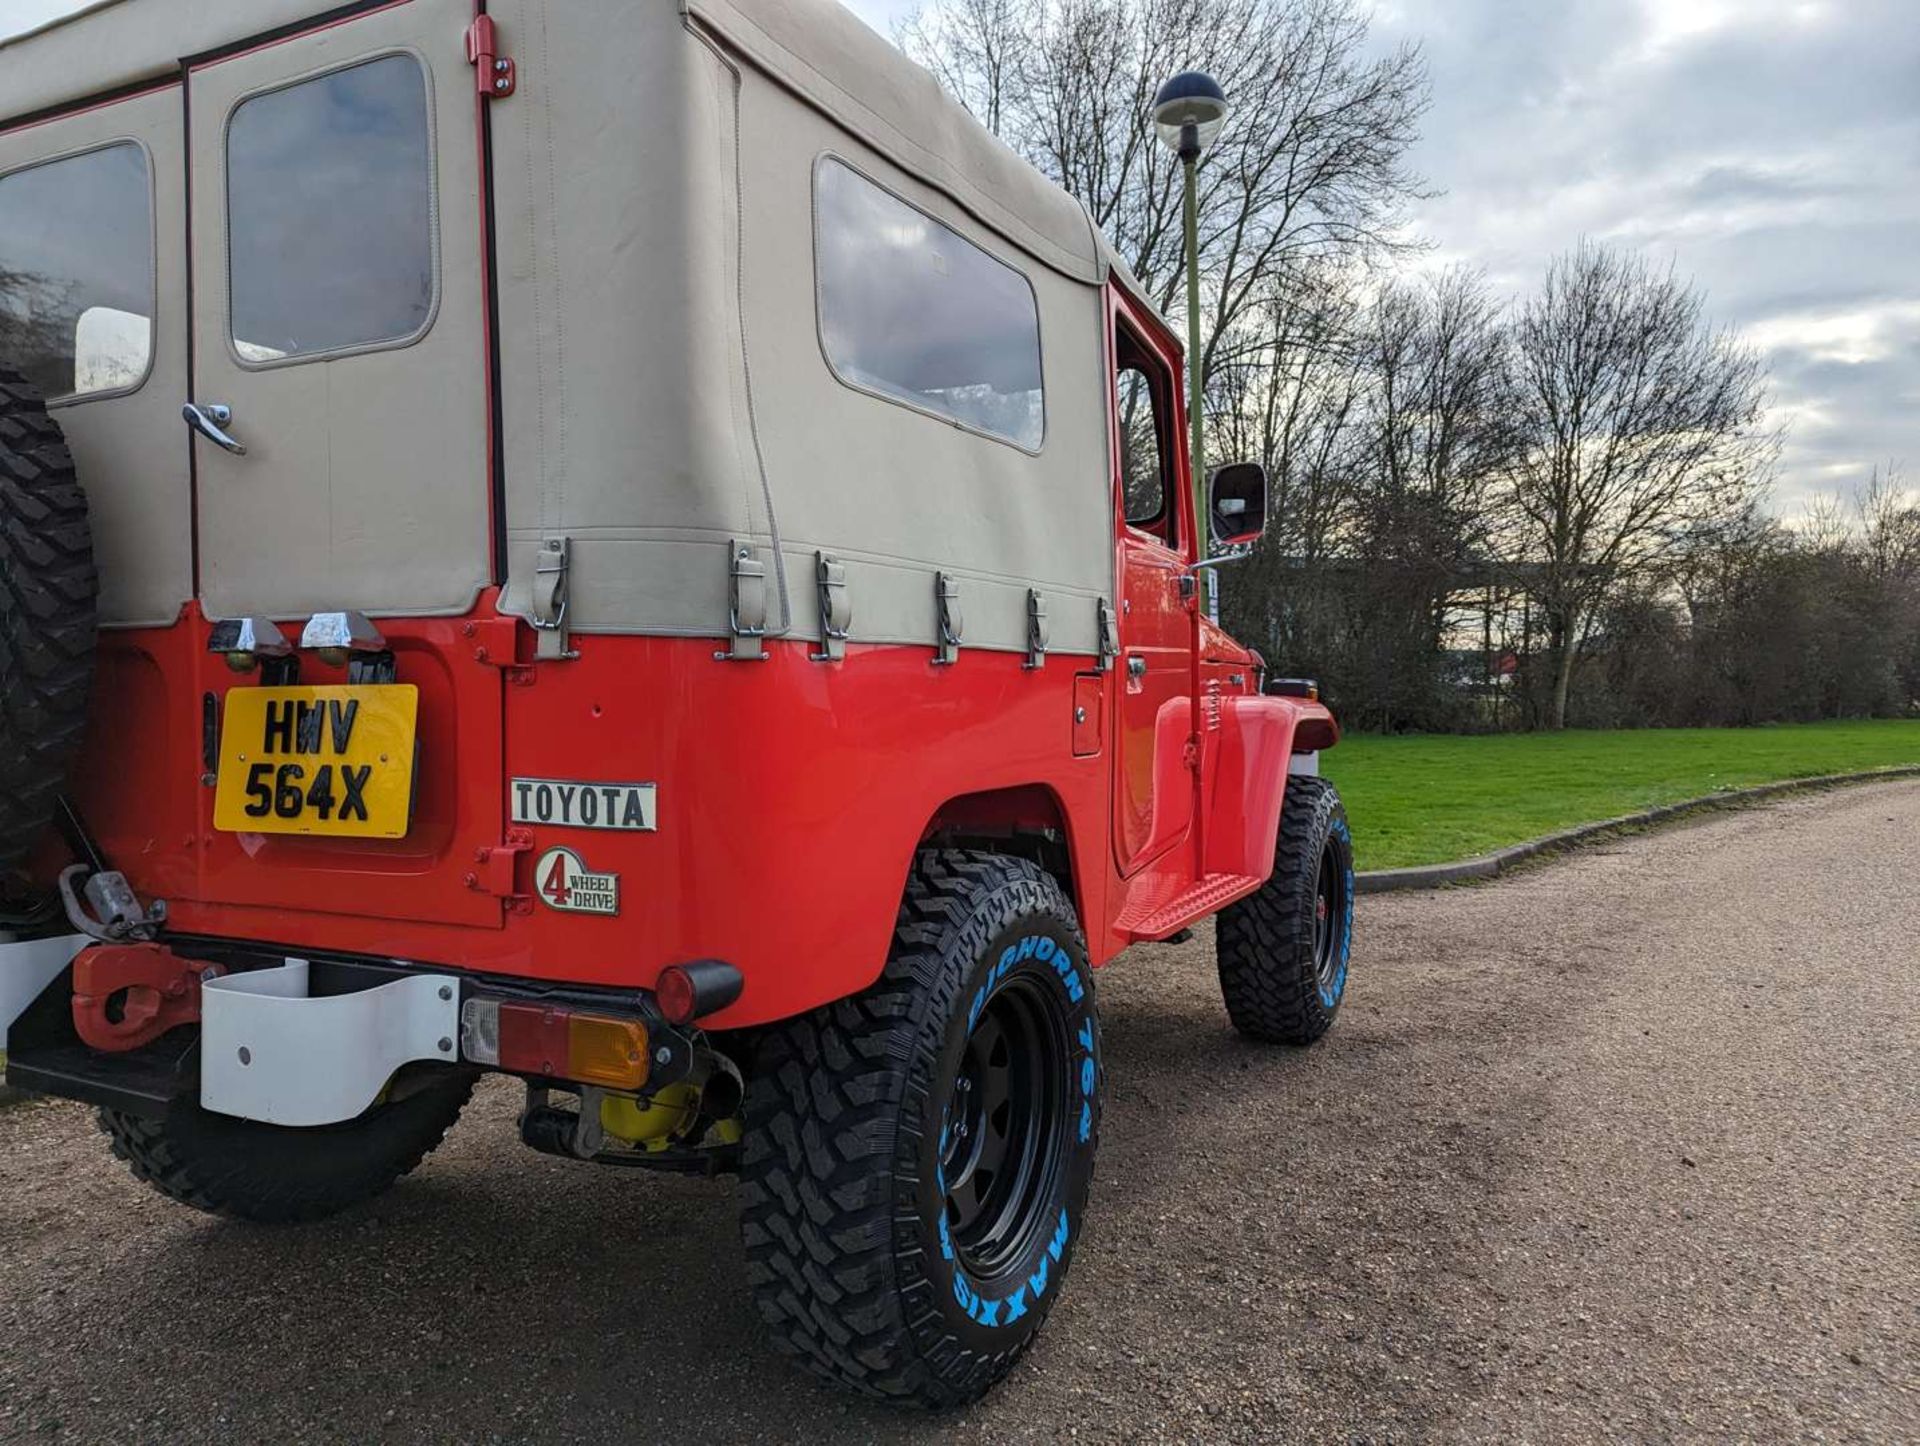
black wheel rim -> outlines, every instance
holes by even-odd
[[[1336,999],[1343,981],[1343,960],[1342,935],[1345,925],[1345,866],[1335,845],[1330,841],[1322,850],[1317,869],[1314,892],[1313,955],[1317,981],[1323,1000]]]
[[[1055,1002],[1032,979],[1016,978],[1004,982],[985,1004],[969,1033],[949,1100],[943,1132],[939,1175],[948,1236],[960,1261],[975,1277],[991,1277],[1026,1254],[1038,1232],[1050,1223],[1045,1213],[1061,1168],[1070,1059],[1066,1022]]]

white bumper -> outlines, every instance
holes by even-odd
[[[4,1056],[9,1028],[53,981],[88,941],[85,935],[75,934],[23,942],[0,942],[0,1057]]]
[[[317,1126],[355,1118],[373,1104],[400,1066],[425,1059],[451,1063],[458,1059],[459,983],[450,975],[413,975],[355,993],[310,998],[307,960],[289,959],[283,966],[204,980],[202,988],[201,1103],[207,1110],[278,1125]]]

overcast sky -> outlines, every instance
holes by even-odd
[[[1774,505],[1791,516],[1809,494],[1856,486],[1877,462],[1905,459],[1910,483],[1920,475],[1920,0],[1376,0],[1377,42],[1418,41],[1430,60],[1433,101],[1415,161],[1440,195],[1415,207],[1414,227],[1435,246],[1432,261],[1477,264],[1510,293],[1535,285],[1548,257],[1584,236],[1645,249],[1703,286],[1715,317],[1737,325],[1769,358],[1778,417],[1790,427]],[[874,27],[887,31],[911,0],[847,0]]]
[[[1876,461],[1903,459],[1920,474],[1920,0],[1377,0],[1375,33],[1380,43],[1418,40],[1431,61],[1434,103],[1415,159],[1442,195],[1420,204],[1413,219],[1441,261],[1469,260],[1512,291],[1532,285],[1548,256],[1584,235],[1648,249],[1705,287],[1716,315],[1739,326],[1769,357],[1780,418],[1791,426],[1776,504],[1790,514],[1807,494],[1858,483]],[[0,35],[76,6],[69,0],[0,0]],[[846,0],[883,34],[913,0]]]

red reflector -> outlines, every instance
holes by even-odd
[[[690,1024],[698,1013],[697,991],[691,978],[685,970],[678,966],[668,966],[658,977],[655,987],[657,1004],[662,1014],[669,1022],[679,1025]]]

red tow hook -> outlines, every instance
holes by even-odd
[[[100,943],[86,948],[74,958],[72,1013],[77,1034],[93,1049],[105,1052],[127,1052],[141,1047],[180,1025],[197,1022],[201,1016],[201,980],[225,972],[216,964],[182,958],[162,943],[143,942],[118,944]]]

